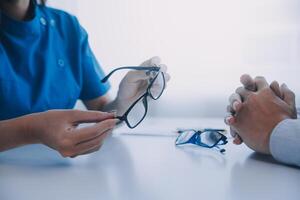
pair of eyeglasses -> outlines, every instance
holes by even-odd
[[[187,129],[178,129],[177,132],[179,135],[176,140],[175,143],[177,145],[192,144],[208,148],[217,148],[221,153],[225,153],[225,149],[221,148],[220,149],[220,145],[224,145],[228,143],[227,138],[223,133],[226,133],[226,130],[222,129],[205,129],[201,130]]]
[[[136,127],[143,121],[147,114],[148,110],[148,97],[149,97],[154,100],[156,100],[160,98],[163,93],[165,89],[165,77],[164,73],[160,71],[160,67],[154,66],[147,67],[129,66],[125,66],[127,67],[123,67],[117,68],[112,71],[105,77],[101,80],[101,82],[105,82],[111,77],[114,72],[121,70],[139,70],[145,71],[146,74],[149,75],[148,86],[144,94],[142,95],[135,101],[132,104],[122,116],[117,116],[116,118],[126,123],[128,127],[132,129]],[[158,85],[162,86],[161,88],[157,89],[156,85]]]

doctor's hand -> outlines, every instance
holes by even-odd
[[[122,80],[119,86],[119,89],[116,100],[117,106],[117,111],[118,115],[120,115],[124,114],[131,104],[136,100],[143,94],[144,94],[148,86],[149,82],[150,76],[144,71],[133,70],[128,72]],[[147,66],[145,67],[153,66],[157,66],[161,68],[160,71],[164,73],[165,77],[165,81],[167,82],[170,80],[170,76],[167,72],[167,67],[165,64],[161,64],[161,59],[158,57],[154,57],[142,63],[140,66]],[[156,85],[152,86],[158,88],[153,90],[158,90],[164,86],[162,85]]]
[[[64,110],[53,110],[30,115],[33,123],[29,126],[28,131],[32,137],[36,139],[36,143],[42,143],[53,149],[58,151],[63,157],[75,157],[79,155],[87,154],[99,150],[104,140],[114,127],[116,123],[115,117],[115,113],[106,113],[95,111]],[[82,123],[91,123],[93,122],[96,124],[82,128],[77,128],[78,125]]]
[[[233,132],[237,134],[234,142],[240,144],[242,141],[249,147],[255,151],[262,153],[268,154],[270,153],[269,146],[270,135],[277,124],[285,119],[292,118],[297,118],[295,103],[295,94],[284,84],[281,86],[275,81],[269,86],[264,77],[257,77],[253,79],[248,75],[241,76],[241,81],[244,86],[237,89],[236,94],[231,96],[231,105],[229,109],[232,113],[231,117],[227,118],[227,122],[230,126]]]

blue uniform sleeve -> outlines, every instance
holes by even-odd
[[[81,93],[79,98],[82,100],[89,100],[102,96],[108,91],[110,87],[109,83],[102,83],[101,81],[104,76],[105,78],[105,75],[94,55],[89,45],[88,40],[88,36],[85,30],[81,27],[81,50],[82,80],[82,86]]]
[[[300,120],[288,119],[286,119],[279,123],[274,129],[271,135],[270,140],[270,150],[273,157],[280,162],[293,165],[300,166]]]

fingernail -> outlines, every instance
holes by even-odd
[[[240,103],[241,102],[235,101],[233,104],[233,109],[236,111]]]
[[[114,115],[115,118],[117,115],[117,111],[116,110],[112,110],[107,113],[112,114]]]
[[[235,118],[234,117],[230,117],[228,120],[229,125],[230,124],[234,124],[235,120]]]
[[[113,127],[111,128],[114,128],[118,121],[118,119],[112,119],[112,121],[110,122],[112,122],[111,126]]]
[[[231,116],[225,118],[225,122],[228,126],[229,124],[229,119]]]
[[[229,125],[233,124],[235,120],[233,116],[229,116],[225,118],[225,122],[228,126]]]

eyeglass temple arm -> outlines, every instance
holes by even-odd
[[[210,131],[225,132],[227,131],[224,129],[212,129],[208,128],[196,130],[197,129],[184,129],[178,128],[176,132],[180,133],[188,131],[201,132]]]
[[[222,152],[222,154],[226,152],[226,149],[222,148],[218,146],[213,147],[218,149],[221,154]]]
[[[193,129],[183,129],[179,128],[175,131],[178,133],[181,133],[189,131],[192,131],[197,132],[197,130]]]
[[[145,67],[137,66],[127,66],[123,67],[117,68],[111,71],[108,75],[104,77],[101,81],[103,83],[107,82],[107,81],[113,74],[114,73],[117,71],[126,69],[139,70],[144,70],[155,71],[159,71],[160,69],[159,67],[153,66],[143,66]]]

